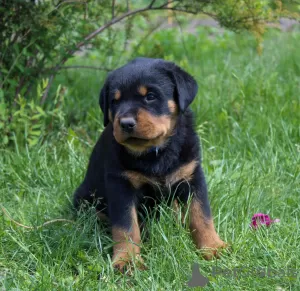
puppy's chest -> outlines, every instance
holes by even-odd
[[[170,188],[175,184],[179,182],[184,180],[189,182],[193,177],[194,172],[198,162],[195,160],[191,161],[182,165],[167,175],[161,176],[156,176],[146,175],[140,172],[136,171],[128,170],[129,171],[124,171],[123,175],[131,184],[135,189],[139,189],[146,185],[149,185],[153,187],[164,188]]]

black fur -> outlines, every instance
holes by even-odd
[[[151,208],[161,200],[162,196],[166,198],[170,192],[169,188],[159,189],[150,185],[145,185],[139,189],[135,189],[123,175],[124,171],[131,170],[141,173],[146,176],[161,178],[176,171],[179,167],[191,161],[195,160],[199,162],[194,172],[192,180],[188,183],[177,183],[172,186],[171,193],[174,193],[176,188],[175,197],[185,203],[188,199],[190,193],[194,193],[201,202],[204,214],[209,218],[211,214],[207,196],[207,188],[201,165],[199,142],[198,137],[194,130],[192,113],[188,107],[195,97],[198,89],[196,82],[190,75],[172,63],[157,59],[138,58],[113,72],[109,76],[101,91],[100,98],[100,105],[104,115],[104,122],[105,128],[92,153],[84,180],[75,193],[74,198],[74,204],[77,209],[83,200],[90,202],[97,200],[97,209],[108,216],[112,225],[128,229],[131,225],[130,213],[128,211],[129,207],[134,204],[140,209],[143,204]],[[115,140],[113,133],[113,125],[109,120],[108,110],[111,110],[113,119],[118,114],[135,114],[138,109],[143,108],[155,116],[166,115],[170,114],[167,104],[167,100],[174,100],[179,108],[175,129],[164,147],[158,148],[158,152],[151,150],[138,156],[133,154]],[[135,92],[138,85],[146,85],[156,90],[157,100],[151,106],[144,103],[143,98]],[[122,93],[121,102],[117,107],[112,100],[115,90],[121,88]]]

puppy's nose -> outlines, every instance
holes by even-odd
[[[123,131],[124,131],[129,133],[133,131],[136,125],[136,122],[134,118],[130,117],[122,117],[124,118],[120,118],[120,125]]]

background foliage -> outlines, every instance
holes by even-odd
[[[10,144],[17,138],[21,144],[34,145],[43,140],[46,133],[45,129],[52,129],[53,111],[53,101],[57,111],[61,109],[62,103],[56,104],[57,94],[57,89],[52,86],[55,76],[63,69],[71,69],[64,65],[76,55],[83,53],[86,57],[85,62],[94,58],[100,64],[100,69],[106,72],[118,66],[137,55],[143,55],[155,57],[163,57],[165,53],[161,51],[161,39],[153,38],[152,51],[143,49],[143,44],[147,39],[151,39],[151,34],[159,25],[166,14],[165,10],[169,9],[173,13],[178,12],[177,20],[183,24],[189,21],[189,15],[201,13],[217,19],[222,26],[238,31],[245,29],[253,32],[259,42],[258,48],[261,52],[261,39],[266,21],[276,20],[283,15],[297,16],[293,10],[288,12],[280,1],[255,0],[195,1],[94,1],[90,0],[58,1],[44,0],[40,1],[2,0],[0,7],[0,71],[0,138],[2,147]],[[59,95],[67,94],[69,88],[63,88]],[[75,122],[76,118],[66,120],[67,125]],[[71,114],[60,113],[60,116],[70,116]],[[104,76],[99,79],[99,86]],[[37,114],[37,109],[44,113]],[[24,120],[19,119],[22,114]]]
[[[176,7],[194,12],[201,8],[231,30],[219,26],[205,15],[157,11],[139,13],[105,29],[74,52],[74,48],[88,35],[112,20],[112,15],[119,17],[127,12],[127,1],[115,1],[116,9],[112,12],[112,1],[82,1],[2,1],[0,8],[0,71],[0,148],[0,289],[7,290],[189,290],[187,283],[191,276],[192,263],[197,262],[203,275],[207,276],[211,282],[202,290],[298,290],[300,285],[299,223],[300,213],[300,154],[299,131],[300,37],[299,24],[288,25],[271,23],[265,26],[265,20],[287,14],[295,17],[300,8],[295,1],[285,1],[283,7],[279,1],[202,1],[202,6],[196,1],[186,1],[189,7]],[[161,207],[161,221],[146,221],[150,236],[142,232],[142,254],[149,269],[144,272],[136,271],[131,277],[118,274],[111,269],[110,258],[113,243],[107,227],[96,222],[94,209],[74,219],[71,209],[72,193],[83,179],[91,150],[103,129],[102,118],[98,104],[99,91],[108,71],[137,56],[160,57],[174,61],[196,77],[200,89],[192,106],[196,118],[195,124],[202,141],[203,167],[208,181],[210,200],[217,229],[223,239],[232,244],[233,251],[219,260],[209,262],[203,261],[195,249],[186,227],[176,222],[172,209]],[[240,267],[252,271],[258,268],[272,268],[285,276],[242,275],[238,278],[230,276],[212,276],[212,268],[216,266],[230,270]],[[251,216],[257,212],[269,213],[272,218],[278,218],[282,221],[273,227],[252,232],[249,226]],[[130,11],[150,4],[146,1],[128,1]],[[37,227],[56,218],[62,218],[74,221],[58,221]],[[173,16],[173,25],[166,24],[169,15]],[[163,1],[157,1],[156,5],[162,5]]]

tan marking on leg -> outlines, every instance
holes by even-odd
[[[158,181],[151,177],[148,177],[142,174],[135,171],[125,171],[123,174],[130,182],[135,189],[138,189],[142,187],[143,185],[148,184],[154,185],[158,184]]]
[[[116,100],[120,100],[121,96],[121,91],[120,90],[116,90],[114,94],[114,99]]]
[[[166,177],[166,184],[168,185],[172,185],[182,180],[189,181],[192,179],[194,171],[196,167],[198,162],[195,160],[194,160],[190,162],[189,163],[182,166],[174,172],[170,174]]]
[[[140,231],[138,222],[137,213],[134,205],[131,210],[131,216],[132,222],[130,231],[115,227],[112,228],[112,236],[115,243],[116,243],[113,248],[113,266],[121,271],[125,270],[124,269],[125,265],[129,264],[133,260],[137,260],[137,265],[140,269],[144,269],[143,261],[140,255],[140,244],[141,240],[140,235]]]
[[[169,100],[168,102],[168,106],[170,113],[177,113],[177,109],[178,109],[176,104],[173,100]]]
[[[100,220],[106,222],[110,220],[108,218],[104,213],[98,212],[97,211],[97,215],[99,219]]]
[[[174,199],[172,207],[174,212],[177,213],[179,213],[180,209],[180,207],[177,199]]]
[[[212,219],[207,219],[203,213],[201,205],[199,201],[195,198],[193,198],[190,208],[189,212],[190,218],[190,229],[192,236],[197,248],[205,250],[204,258],[208,260],[212,259],[214,257],[218,257],[218,248],[226,248],[226,244],[221,240],[215,230],[214,225]]]
[[[174,212],[175,218],[175,219],[178,223],[182,222],[183,219],[180,205],[179,204],[177,199],[174,199],[173,203],[172,204],[172,208]],[[181,222],[180,220],[181,217]]]
[[[113,122],[112,113],[110,109],[108,112],[109,121],[112,122]]]
[[[144,86],[140,86],[138,89],[139,94],[143,95],[141,96],[146,96],[146,95],[148,91],[146,87]]]

